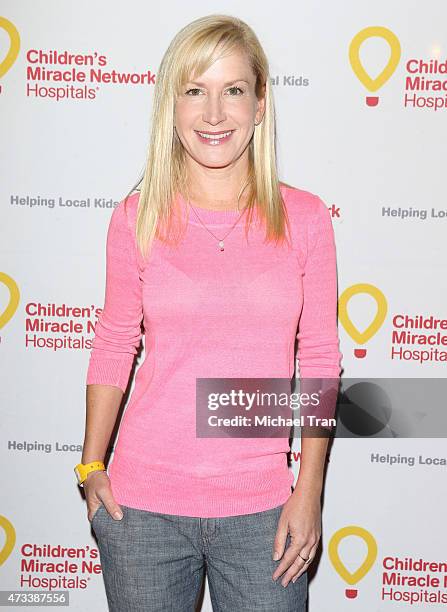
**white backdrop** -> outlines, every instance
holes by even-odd
[[[65,67],[40,54],[72,52],[106,59],[102,71],[155,77],[163,53],[175,33],[189,21],[209,13],[235,14],[248,22],[257,33],[270,59],[278,123],[278,146],[281,180],[318,194],[332,210],[337,247],[340,296],[352,288],[353,296],[339,312],[344,376],[423,378],[445,377],[446,350],[440,341],[424,362],[417,360],[416,345],[398,345],[393,337],[398,315],[446,318],[447,283],[445,274],[447,207],[444,189],[444,164],[446,157],[447,73],[446,29],[447,5],[441,0],[362,3],[325,1],[268,3],[207,1],[154,3],[141,2],[34,2],[3,0],[0,14],[1,230],[0,300],[1,410],[0,590],[48,589],[45,579],[52,578],[56,589],[69,589],[71,610],[107,610],[106,600],[95,542],[86,517],[86,507],[75,483],[73,466],[80,460],[84,430],[86,369],[96,309],[103,306],[105,271],[105,238],[111,211],[140,175],[145,161],[153,83],[94,83],[88,66],[76,68],[87,75],[85,81],[56,82],[46,71]],[[447,454],[444,439],[340,440],[333,444],[325,489],[321,556],[315,564],[309,590],[310,612],[425,610],[442,609],[447,601],[445,458]],[[382,72],[390,56],[390,46],[383,34],[365,38],[356,63],[349,60],[349,45],[356,34],[372,26],[388,29],[394,36],[391,57],[396,69],[376,92],[368,91],[359,62],[373,80]],[[75,564],[52,572],[38,570],[37,562],[54,560],[42,546],[69,547],[56,560]],[[375,454],[416,458],[416,464],[373,461]],[[429,572],[397,566],[404,560],[433,562]],[[429,573],[430,585],[399,585],[399,577],[425,578]],[[299,471],[299,440],[294,440],[293,469]],[[377,315],[379,319],[369,338],[361,335]],[[379,95],[377,106],[367,106],[365,97]],[[212,610],[206,586],[202,610]],[[437,464],[420,463],[419,457],[440,458]],[[428,73],[419,62],[439,61]],[[90,200],[90,207],[68,205],[74,201]],[[383,295],[386,307],[377,308],[377,294]],[[354,349],[367,349],[364,358],[356,357]],[[348,598],[345,589],[357,589],[356,597]],[[172,449],[174,461],[182,450]]]

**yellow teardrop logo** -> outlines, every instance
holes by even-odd
[[[369,572],[377,557],[377,544],[375,539],[370,532],[359,526],[351,525],[343,528],[334,533],[329,543],[328,550],[329,557],[334,568],[343,580],[349,585],[354,585],[358,582]],[[342,561],[339,554],[338,549],[341,541],[345,538],[350,536],[354,536],[360,538],[366,543],[367,549],[367,553],[362,563],[355,572],[350,572]],[[345,594],[347,598],[352,599],[356,597],[358,592],[357,589],[346,589]]]
[[[384,294],[378,288],[371,284],[365,283],[359,283],[347,288],[341,295],[339,299],[339,318],[345,330],[354,341],[359,344],[363,344],[369,340],[381,327],[385,319],[387,312],[387,301]],[[377,307],[377,311],[373,320],[364,331],[360,331],[353,323],[348,312],[348,305],[349,301],[353,296],[361,293],[365,293],[371,296],[376,301]],[[355,348],[354,355],[359,358],[366,357],[366,349],[361,349]]]
[[[2,283],[8,288],[10,296],[9,301],[4,311],[0,315],[0,329],[4,327],[8,321],[12,318],[18,306],[20,298],[20,294],[18,286],[12,277],[3,272],[0,272],[0,283]]]
[[[4,59],[0,63],[0,78],[5,75],[14,63],[18,55],[20,48],[20,37],[17,29],[12,22],[3,17],[0,16],[0,28],[4,29],[8,35],[10,40],[10,46]]]
[[[356,34],[352,40],[349,47],[349,58],[352,69],[362,84],[371,92],[375,92],[387,82],[397,68],[401,55],[401,48],[399,40],[395,34],[387,28],[380,26],[371,26],[363,29]],[[360,48],[364,41],[372,37],[378,37],[384,39],[388,44],[390,48],[390,56],[386,65],[377,77],[374,79],[367,73],[360,59]],[[367,106],[377,106],[379,100],[379,96],[367,96],[366,100]]]
[[[3,547],[0,551],[0,566],[4,563],[11,553],[14,547],[16,540],[16,533],[14,527],[10,521],[4,516],[0,514],[0,527],[4,530],[5,534],[5,543]]]

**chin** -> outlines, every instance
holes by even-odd
[[[225,161],[225,160],[221,161],[201,160],[197,160],[202,166],[210,168],[223,168],[228,166],[232,164],[234,160]]]

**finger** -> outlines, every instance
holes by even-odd
[[[273,560],[276,561],[280,559],[283,555],[288,532],[288,525],[286,521],[279,520],[273,546]]]
[[[320,537],[317,537],[313,542],[313,544],[311,540],[310,544],[303,546],[303,548],[300,552],[299,555],[305,559],[309,559],[309,561],[304,564],[309,565],[314,557],[315,557],[316,553],[319,543]]]
[[[294,583],[295,583],[298,578],[307,570],[309,566],[312,561],[313,557],[311,557],[311,561],[307,562],[309,563],[303,562],[303,565],[299,571],[292,577],[291,581]]]
[[[301,544],[291,543],[288,547],[281,560],[281,561],[275,570],[272,576],[272,579],[275,580],[280,576],[294,563],[298,556],[298,552],[301,550],[302,546]]]
[[[299,572],[292,577],[291,582],[294,583],[295,583],[298,578],[306,571],[307,571],[307,565],[304,565]]]
[[[299,557],[298,557],[291,565],[283,576],[281,582],[282,586],[286,586],[295,575],[300,573],[300,572],[304,571],[306,566],[304,561]]]
[[[300,553],[304,557],[308,559],[311,559],[307,562],[303,562],[304,564],[300,571],[293,576],[291,580],[294,584],[300,575],[306,571],[314,558],[316,554],[316,552],[318,545],[318,541],[310,550],[308,553],[304,554]]]
[[[319,540],[317,540],[315,544],[310,547],[308,551],[307,551],[305,547],[305,552],[300,552],[301,555],[306,559],[310,559],[310,561],[305,565],[309,565],[314,557],[315,557],[319,542]]]

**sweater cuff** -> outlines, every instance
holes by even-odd
[[[96,359],[92,356],[89,362],[86,378],[86,384],[99,384],[117,386],[124,392],[126,391],[134,358],[134,354],[124,354],[118,359]]]

